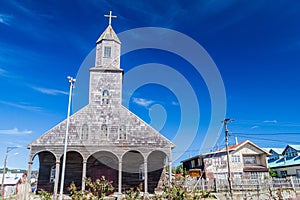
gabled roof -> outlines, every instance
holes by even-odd
[[[121,105],[118,110],[118,118],[113,120],[113,124],[107,124],[112,128],[117,124],[123,124],[128,126],[126,127],[131,127],[128,131],[130,132],[127,139],[123,141],[118,139],[117,134],[108,134],[108,138],[104,140],[98,139],[92,139],[84,141],[80,139],[81,121],[82,118],[85,118],[85,121],[89,121],[90,127],[100,127],[99,125],[100,123],[97,117],[101,113],[101,109],[96,109],[90,103],[72,115],[70,117],[68,141],[69,145],[78,146],[82,145],[87,146],[97,145],[100,146],[131,147],[138,147],[140,146],[152,148],[157,147],[169,147],[174,148],[175,146],[170,140],[165,137],[152,127],[125,107]],[[28,145],[28,149],[32,146],[54,147],[64,144],[65,131],[66,123],[66,119],[52,128],[35,140]],[[89,136],[93,137],[97,137],[97,130],[91,131],[89,132]],[[128,124],[124,123],[128,121]]]
[[[102,41],[103,40],[111,40],[115,41],[120,44],[121,44],[121,42],[117,36],[117,35],[113,29],[111,25],[108,25],[108,26],[98,39],[96,43],[98,43]]]
[[[287,149],[292,148],[296,150],[298,152],[300,152],[300,145],[294,145],[290,144],[292,145],[287,145],[283,151],[282,154],[284,155]]]
[[[300,151],[300,145],[287,145],[298,151]]]
[[[268,155],[272,155],[269,152],[262,148],[258,146],[252,142],[248,140],[241,142],[237,144],[230,146],[229,145],[229,150],[230,152],[235,151],[241,148],[247,144],[249,144],[253,146],[263,152]],[[199,157],[204,157],[210,155],[225,153],[226,152],[226,148],[223,148],[223,149],[213,152],[211,152],[199,155],[186,159],[180,162],[185,162],[191,160],[192,160]]]
[[[272,151],[278,154],[278,155],[282,155],[282,153],[284,150],[284,148],[265,148],[265,150],[266,150],[270,153],[272,153]]]
[[[230,146],[229,147],[229,151],[235,151],[243,147],[244,145],[249,144],[255,147],[268,155],[269,155],[271,154],[264,149],[258,146],[252,142],[248,140],[245,141],[241,142],[237,144]],[[214,154],[226,152],[226,148],[224,148],[220,150],[215,152],[211,152],[203,155],[205,155]]]

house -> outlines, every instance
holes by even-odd
[[[271,154],[268,158],[268,163],[273,162],[271,161],[279,160],[277,159],[282,158],[282,153],[284,150],[284,148],[265,148],[265,150],[266,150]]]
[[[24,173],[13,173],[7,172],[9,173],[5,173],[4,178],[4,184],[3,182],[4,190],[4,197],[8,197],[12,195],[16,194],[16,188],[17,184],[21,178],[23,174]],[[0,174],[0,180],[2,180],[3,174]],[[2,189],[2,184],[1,187]]]
[[[229,162],[231,174],[231,177],[236,178],[262,178],[269,175],[269,170],[267,164],[267,158],[270,154],[266,151],[252,142],[248,140],[236,144],[229,147]],[[224,149],[213,152],[208,153],[199,155],[182,161],[184,170],[189,171],[200,170],[203,178],[210,179],[223,179],[227,178],[228,173],[227,160],[227,152],[225,148]]]
[[[112,16],[110,11],[108,26],[96,41],[96,52],[95,65],[89,69],[90,76],[89,85],[89,104],[70,116],[69,121],[68,143],[66,160],[64,188],[64,193],[68,192],[69,186],[73,181],[78,188],[85,189],[84,177],[89,177],[94,180],[100,179],[103,175],[107,180],[112,181],[116,193],[120,194],[128,189],[140,187],[144,193],[153,192],[157,186],[164,172],[166,163],[170,164],[169,171],[171,175],[172,155],[172,149],[175,147],[173,143],[137,116],[122,105],[122,84],[124,72],[120,67],[121,46],[121,42],[110,24]],[[30,150],[28,172],[30,174],[34,158],[38,155],[39,163],[39,172],[37,190],[43,189],[56,195],[60,186],[60,179],[62,172],[64,145],[66,131],[67,119],[65,119],[32,142],[27,146]]]
[[[268,160],[268,164],[270,169],[274,169],[272,170],[277,173],[277,176],[283,178],[289,176],[294,176],[298,178],[300,178],[300,145],[288,145],[283,149],[270,148],[269,152],[271,155]]]

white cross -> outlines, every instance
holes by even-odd
[[[113,17],[112,12],[111,10],[109,15],[104,15],[104,16],[109,18],[109,25],[111,25],[111,19],[113,18],[117,18],[117,16],[114,16]]]

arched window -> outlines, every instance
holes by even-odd
[[[119,127],[119,139],[122,140],[126,140],[127,138],[126,130],[126,126],[124,125],[123,125]]]
[[[109,91],[108,90],[104,90],[102,94],[102,105],[106,105],[109,104]]]
[[[101,132],[100,135],[101,133],[100,137],[103,139],[106,139],[108,134],[108,128],[106,124],[103,124],[101,127]]]
[[[86,123],[82,125],[81,132],[81,140],[87,140],[88,139],[89,129],[88,125]]]
[[[51,183],[55,182],[56,168],[56,167],[54,164],[51,168],[50,173],[50,183]]]

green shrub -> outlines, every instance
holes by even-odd
[[[102,176],[101,179],[97,179],[97,180],[93,182],[90,178],[86,178],[85,181],[85,182],[87,189],[83,191],[80,190],[78,191],[75,184],[73,183],[72,182],[69,188],[70,194],[72,200],[100,200],[102,199],[113,192],[114,189],[111,181],[106,180],[104,176]]]
[[[43,189],[37,193],[41,196],[41,199],[43,200],[51,200],[52,198],[50,193],[46,191],[45,192]]]

